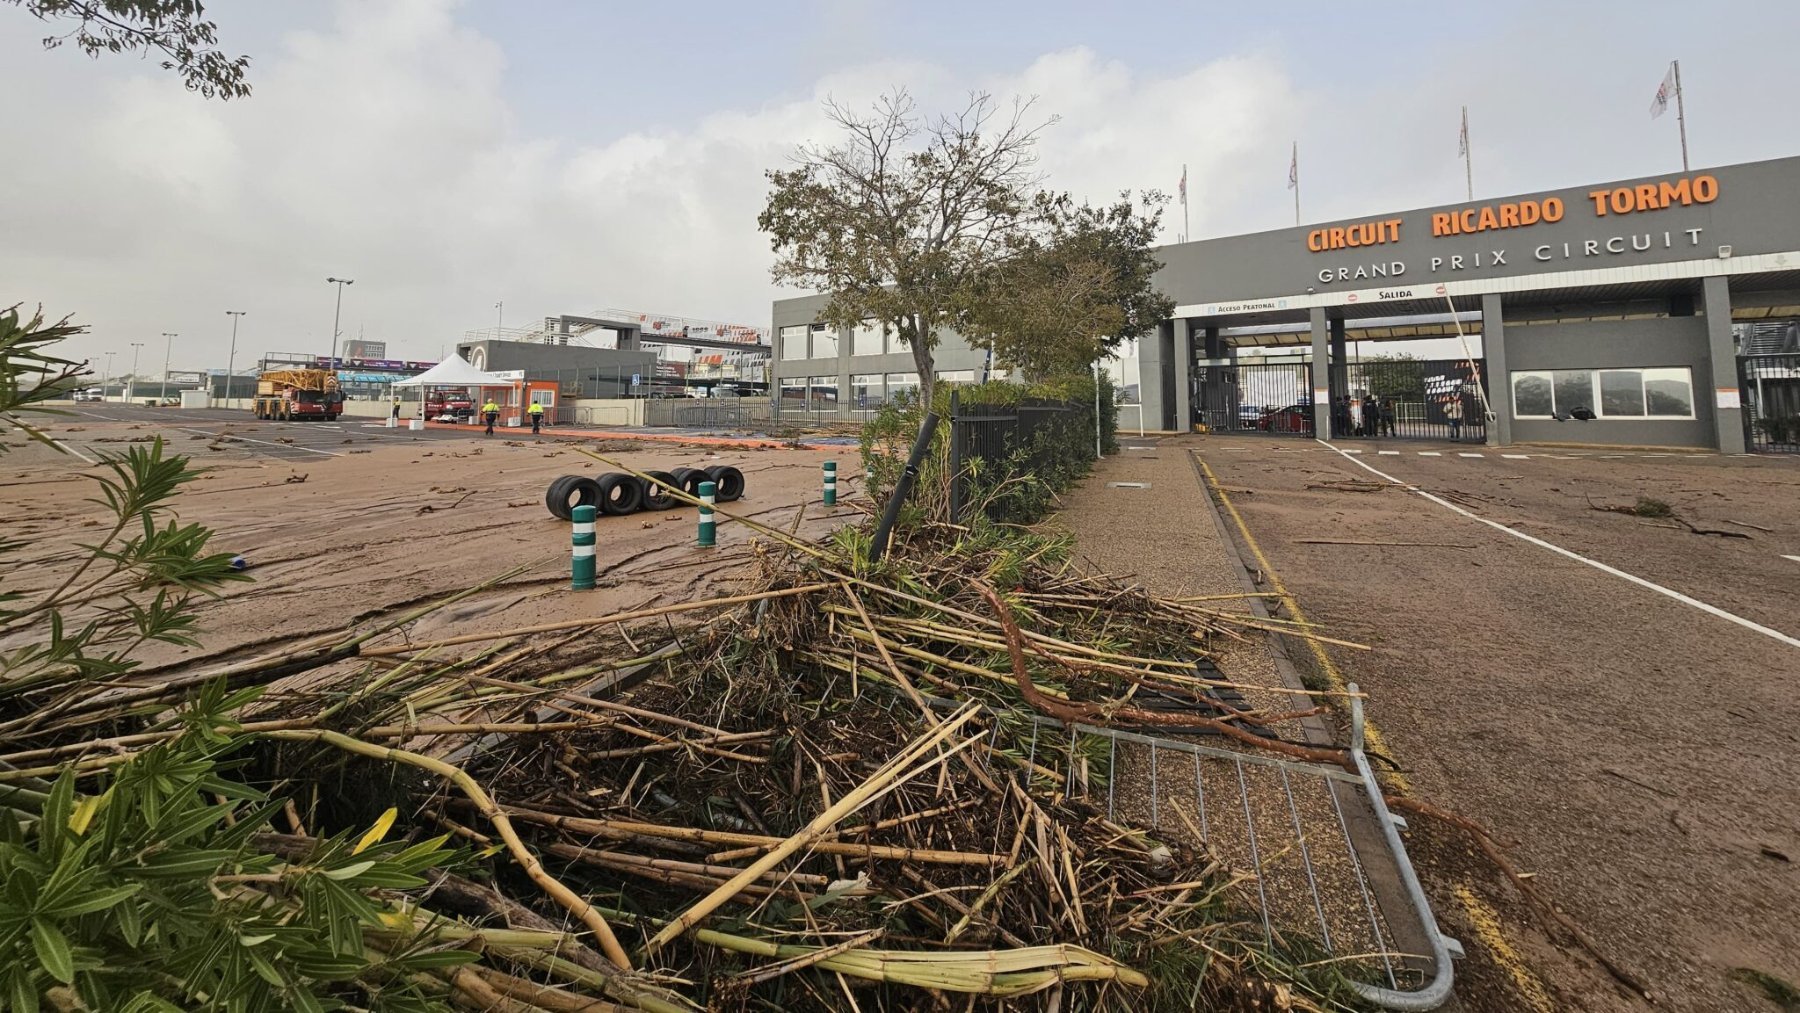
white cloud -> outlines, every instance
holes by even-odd
[[[503,95],[508,53],[457,21],[455,5],[435,0],[398,0],[380,5],[343,3],[329,28],[292,32],[253,65],[255,95],[226,104],[202,100],[150,65],[122,71],[32,52],[35,25],[0,21],[0,91],[25,100],[0,104],[0,134],[33,151],[0,175],[6,242],[0,245],[0,299],[42,301],[51,312],[73,312],[95,330],[78,348],[130,357],[126,344],[177,330],[176,369],[221,365],[230,328],[225,309],[247,309],[238,361],[265,350],[323,351],[330,338],[331,273],[358,279],[345,295],[344,332],[389,340],[394,354],[425,358],[492,318],[493,301],[505,300],[508,322],[611,305],[756,322],[768,319],[770,249],[754,223],[766,192],[763,176],[803,139],[828,139],[818,103],[827,94],[858,103],[895,84],[908,84],[927,110],[956,104],[967,89],[1040,96],[1041,110],[1061,116],[1042,144],[1050,185],[1098,200],[1151,185],[1173,194],[1183,159],[1189,163],[1195,234],[1259,227],[1243,196],[1281,172],[1300,101],[1276,60],[1252,54],[1148,72],[1076,48],[1047,54],[1012,73],[976,72],[918,63],[875,63],[819,79],[807,93],[616,138],[520,136]],[[607,102],[604,74],[579,77],[595,104]]]

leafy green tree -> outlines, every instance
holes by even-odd
[[[825,112],[844,137],[834,146],[803,145],[794,153],[792,168],[767,172],[772,189],[757,222],[779,257],[772,273],[776,281],[830,293],[831,301],[819,319],[830,327],[853,327],[867,320],[878,321],[910,349],[927,402],[934,392],[933,353],[941,332],[959,327],[972,289],[1031,225],[1041,206],[1033,198],[1038,185],[1036,144],[1048,121],[1031,121],[1031,101],[1016,101],[1006,115],[988,94],[973,94],[960,112],[928,118],[919,115],[914,100],[902,89],[881,98],[866,115],[830,101]]]
[[[970,289],[961,332],[973,346],[991,350],[999,362],[1021,369],[1028,380],[1037,381],[1056,375],[1083,374],[1122,343],[1154,332],[1157,323],[1173,314],[1174,301],[1156,289],[1153,276],[1162,265],[1152,253],[1167,198],[1158,192],[1144,193],[1141,209],[1126,192],[1115,203],[1099,207],[1075,202],[1066,195],[1039,195],[1037,220],[1041,227],[1016,234],[1008,255]]]
[[[190,90],[223,100],[250,95],[251,88],[246,79],[249,62],[248,56],[229,57],[217,47],[217,25],[206,18],[201,0],[1,0],[64,30],[43,38],[45,48],[56,48],[69,42],[93,58],[105,53],[161,52],[161,68],[177,72]]]

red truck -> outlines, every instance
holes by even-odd
[[[336,374],[332,371],[316,369],[288,369],[263,372],[260,376],[253,410],[256,418],[287,421],[310,419],[336,420],[342,414],[344,398]]]
[[[430,388],[425,395],[425,418],[434,420],[447,417],[457,421],[466,422],[474,418],[475,404],[463,388]]]

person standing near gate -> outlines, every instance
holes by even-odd
[[[1353,427],[1350,402],[1348,395],[1338,397],[1333,404],[1332,417],[1333,436],[1337,438],[1346,438],[1353,435]]]
[[[530,405],[528,411],[531,421],[533,435],[539,435],[544,414],[544,406],[534,398]]]
[[[1380,400],[1379,405],[1380,432],[1382,436],[1391,437],[1396,436],[1396,419],[1397,411],[1395,399],[1390,396]]]
[[[1380,422],[1380,409],[1378,400],[1372,393],[1364,397],[1362,405],[1362,421],[1363,435],[1368,438],[1376,438]]]
[[[485,434],[490,436],[494,434],[496,424],[500,409],[498,404],[490,398],[482,407],[482,412],[486,425]]]
[[[392,403],[391,416],[393,420],[398,421],[400,417],[402,403],[400,397],[394,397]]]
[[[1450,429],[1450,441],[1455,442],[1460,442],[1461,429],[1464,418],[1464,412],[1460,393],[1449,398],[1443,406],[1443,411]]]

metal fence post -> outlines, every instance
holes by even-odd
[[[710,481],[704,481],[699,484],[698,494],[701,504],[699,508],[698,543],[699,547],[714,547],[716,538],[716,526],[714,512],[712,508],[715,502],[716,484]]]
[[[959,421],[960,411],[960,392],[953,388],[950,394],[950,494],[948,508],[948,519],[951,524],[960,524],[964,498],[966,494],[964,470],[965,442],[967,435],[967,424]]]
[[[594,589],[596,585],[597,568],[596,547],[596,521],[597,507],[589,505],[575,507],[572,512],[572,590]]]

